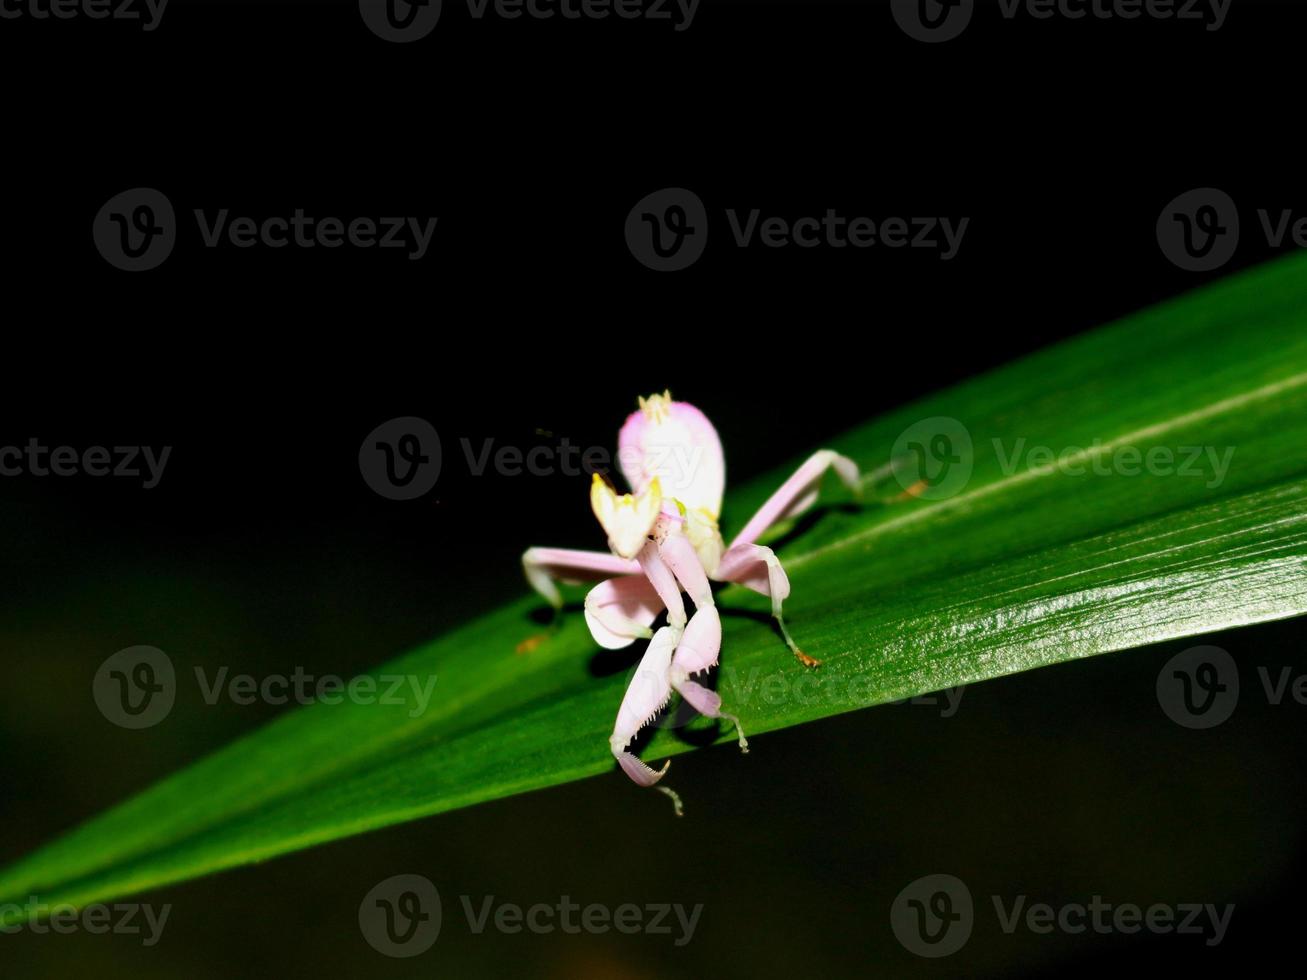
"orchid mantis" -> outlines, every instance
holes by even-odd
[[[733,723],[742,752],[749,750],[739,719],[723,710],[721,696],[693,679],[718,664],[722,627],[710,582],[738,583],[770,597],[774,618],[787,645],[805,667],[820,663],[801,651],[787,629],[781,608],[791,589],[783,566],[772,550],[755,542],[772,525],[801,513],[815,503],[822,477],[829,468],[857,495],[861,484],[856,463],[826,448],[813,454],[768,500],[727,547],[718,526],[725,481],[724,457],[717,432],[702,411],[665,393],[639,399],[639,408],[628,417],[619,434],[619,464],[632,492],[621,496],[596,473],[591,486],[591,507],[607,535],[610,553],[536,547],[524,552],[523,563],[529,583],[557,609],[563,604],[556,583],[602,579],[585,598],[585,618],[596,643],[607,649],[621,649],[642,638],[651,640],[622,701],[609,746],[621,769],[640,786],[653,787],[668,770],[670,759],[656,771],[627,750],[639,731],[661,711],[675,691],[701,714]],[[654,632],[651,625],[665,609],[667,624]],[[680,815],[680,799],[667,787],[656,787],[671,797]],[[693,602],[693,614],[687,618],[682,592]]]

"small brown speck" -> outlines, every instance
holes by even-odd
[[[528,637],[521,641],[515,648],[515,653],[519,655],[530,654],[541,646],[550,637],[545,633],[539,633]]]
[[[924,479],[920,479],[907,488],[899,495],[894,499],[901,500],[915,499],[929,487],[929,482]]]

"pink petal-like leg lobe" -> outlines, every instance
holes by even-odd
[[[672,663],[673,669],[679,669],[688,675],[709,669],[717,664],[721,645],[721,623],[719,614],[715,604],[699,608],[690,620],[676,648]]]
[[[644,655],[629,685],[619,710],[616,724],[610,740],[611,751],[626,775],[640,786],[653,787],[671,799],[678,817],[684,814],[680,797],[671,789],[655,785],[668,771],[670,759],[658,770],[654,770],[633,754],[625,751],[640,729],[662,709],[670,698],[670,662],[680,632],[669,627],[662,627],[655,635]]]
[[[677,667],[685,674],[695,673],[710,668],[717,663],[721,642],[721,623],[712,595],[710,583],[698,555],[684,534],[674,530],[665,534],[659,544],[659,553],[679,584],[689,593],[696,608],[695,614],[689,621],[673,659],[674,674]]]
[[[769,547],[753,544],[733,545],[723,556],[716,577],[722,581],[738,583],[773,599],[773,614],[779,612],[780,605],[790,594],[789,580],[778,558]]]
[[[714,718],[719,717],[722,705],[722,699],[716,692],[687,678],[680,679],[675,688],[689,704],[698,712],[707,717]]]
[[[770,597],[772,601],[772,613],[785,641],[797,659],[806,666],[813,667],[819,665],[820,661],[803,652],[791,637],[783,617],[782,603],[790,594],[789,580],[778,558],[769,547],[754,544],[732,545],[723,557],[717,573],[718,580],[738,583]]]
[[[595,642],[606,649],[619,649],[628,646],[638,638],[649,638],[653,636],[651,626],[663,607],[663,601],[646,578],[637,574],[607,580],[594,587],[587,596],[585,602],[585,618]]]
[[[696,608],[713,605],[713,599],[710,582],[698,554],[684,533],[678,530],[666,533],[659,544],[659,553],[667,567],[671,570],[679,584],[690,597]]]
[[[718,694],[691,679],[691,675],[704,671],[716,665],[721,643],[721,630],[720,617],[714,604],[699,608],[690,621],[672,659],[670,677],[673,688],[700,713],[711,718],[725,718],[735,724],[741,751],[748,753],[748,744],[737,717],[722,710],[722,701]]]
[[[748,743],[738,717],[722,710],[722,700],[719,694],[687,678],[674,678],[675,688],[687,702],[701,714],[710,718],[723,718],[732,722],[736,728],[739,747],[743,753],[748,754]]]
[[[614,729],[610,739],[610,748],[629,776],[634,771],[622,757],[636,735],[666,704],[671,695],[670,666],[678,636],[677,632],[667,626],[657,631],[644,654],[629,684],[619,709]],[[644,785],[652,785],[661,774],[649,777],[646,783],[632,774],[632,778]]]
[[[722,701],[718,694],[690,679],[691,675],[707,670],[717,664],[721,645],[721,624],[719,614],[713,600],[710,582],[698,554],[683,533],[670,533],[665,536],[660,545],[661,554],[695,604],[696,612],[689,622],[673,657],[671,668],[671,678],[674,689],[700,713],[707,717],[728,719],[735,724],[741,751],[748,753],[748,744],[737,717],[722,711]]]
[[[626,752],[619,752],[616,757],[621,768],[632,781],[643,787],[650,787],[655,785],[669,769],[670,760],[666,761],[661,769],[656,771],[651,768],[636,756]]]
[[[556,609],[562,607],[562,598],[554,582],[559,581],[571,583],[603,579],[611,576],[639,574],[641,570],[638,562],[621,558],[609,553],[554,548],[534,547],[527,550],[521,558],[528,583]]]
[[[753,543],[770,527],[782,520],[797,516],[813,504],[817,498],[820,482],[827,469],[834,469],[842,482],[856,495],[860,494],[861,485],[857,465],[852,460],[825,448],[816,452],[769,498],[732,542],[731,547]],[[722,579],[720,572],[716,577]]]
[[[686,616],[679,586],[674,574],[662,558],[658,544],[650,539],[637,557],[642,570],[668,611],[668,625],[679,634],[686,624]]]

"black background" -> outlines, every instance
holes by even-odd
[[[275,715],[275,710],[181,704],[166,735],[109,730],[88,696],[90,675],[109,652],[138,642],[191,651],[242,671],[361,670],[521,591],[517,558],[528,544],[596,545],[582,480],[473,477],[450,463],[435,494],[409,506],[381,500],[358,479],[357,446],[374,425],[400,414],[427,417],[446,438],[609,446],[635,395],[666,388],[706,409],[721,431],[734,481],[765,470],[878,412],[1217,277],[1181,272],[1159,252],[1153,229],[1164,204],[1191,187],[1219,186],[1240,204],[1246,232],[1227,273],[1272,257],[1256,234],[1255,208],[1307,208],[1300,154],[1301,7],[1235,0],[1220,32],[1189,23],[1005,20],[984,0],[962,38],[935,46],[906,38],[882,3],[703,3],[690,30],[655,23],[474,20],[450,2],[431,37],[403,46],[370,35],[353,4],[172,3],[154,33],[123,22],[0,20],[6,188],[3,225],[6,348],[0,442],[174,445],[158,489],[107,479],[6,478],[1,485],[0,642],[12,679],[2,693],[4,862]],[[863,712],[760,739],[747,774],[727,752],[701,753],[679,767],[698,825],[675,826],[611,776],[389,830],[152,895],[176,906],[162,945],[144,951],[122,937],[0,936],[2,975],[206,976],[506,974],[667,976],[799,972],[1040,974],[1142,962],[1214,974],[1295,948],[1304,794],[1295,754],[1305,708],[1253,704],[1213,734],[1181,731],[1157,710],[1151,678],[1181,642],[977,686],[947,722],[916,706]],[[385,961],[364,944],[353,922],[358,899],[380,878],[409,870],[429,875],[446,895],[492,893],[527,904],[566,893],[591,899],[706,902],[702,932],[683,950],[651,937],[475,937],[453,928],[418,962]],[[887,905],[908,880],[937,870],[959,874],[977,892],[1049,899],[1237,903],[1234,927],[1218,949],[1178,936],[1009,937],[980,929],[965,953],[935,964],[907,955],[888,932]],[[439,215],[433,248],[420,263],[391,251],[204,248],[190,209],[253,215]],[[967,237],[951,262],[922,251],[732,248],[721,211],[755,208],[774,215],[969,216]],[[109,267],[91,243],[91,221],[109,196],[138,185],[159,188],[184,218],[177,248],[160,268],[133,276]],[[626,212],[645,194],[670,185],[695,190],[715,223],[704,257],[684,273],[657,274],[638,265],[621,239]],[[1248,665],[1296,662],[1302,627],[1287,622],[1214,638]]]

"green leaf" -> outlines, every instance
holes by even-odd
[[[830,479],[821,506],[772,540],[791,577],[786,619],[799,644],[825,663],[813,672],[791,658],[769,619],[767,600],[735,586],[721,592],[725,636],[718,689],[751,736],[830,715],[1052,663],[1307,612],[1307,257],[1294,256],[1105,327],[872,421],[827,442],[879,476],[868,504],[855,508]],[[574,607],[553,630],[539,625],[540,600],[525,597],[375,671],[438,678],[430,707],[350,704],[300,709],[182,771],[1,872],[0,901],[84,904],[163,885],[395,823],[601,773],[636,807],[659,805],[613,771],[607,740],[636,651],[598,652]],[[964,427],[973,447],[971,473],[958,488],[947,477],[919,497],[900,492],[906,465],[899,436],[915,424],[938,416]],[[733,735],[698,718],[686,728],[662,727],[641,753],[650,761]],[[727,495],[727,538],[789,473],[797,460]],[[1027,456],[1034,447],[1049,447],[1059,461]],[[738,779],[760,779],[754,766],[740,765]],[[22,919],[11,906],[0,922]]]

